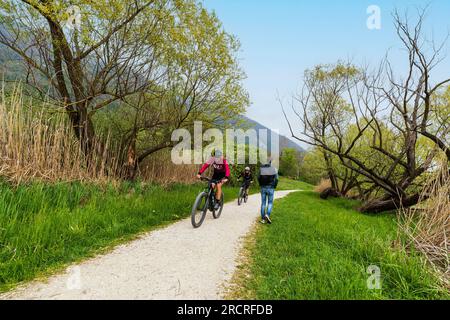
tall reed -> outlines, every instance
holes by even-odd
[[[327,189],[331,188],[332,184],[330,179],[321,179],[318,185],[315,186],[314,191],[318,193],[322,193],[323,192]]]
[[[195,177],[199,169],[199,165],[175,165],[171,160],[170,150],[163,150],[153,155],[140,165],[140,176],[142,180],[155,182],[163,184],[178,183],[184,183],[188,184],[196,181]]]
[[[422,193],[422,202],[417,206],[408,210],[402,210],[401,213],[400,225],[414,247],[423,253],[427,259],[438,271],[442,275],[442,279],[449,288],[450,286],[450,175],[447,161],[443,161],[440,165],[440,169],[435,174],[431,176],[427,184]]]
[[[17,183],[25,182],[36,179],[52,182],[57,181],[105,181],[111,179],[118,171],[118,163],[113,144],[107,136],[102,142],[95,142],[92,153],[86,156],[81,149],[79,142],[73,133],[73,129],[64,110],[49,103],[41,102],[37,104],[32,98],[24,98],[20,86],[15,86],[8,96],[2,89],[0,105],[0,176],[10,181]]]

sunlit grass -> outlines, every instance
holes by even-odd
[[[303,181],[298,180],[294,180],[282,177],[280,177],[279,182],[277,189],[278,190],[303,190],[307,191],[311,190],[315,187]]]
[[[438,284],[438,280],[429,270],[418,256],[413,253],[408,254],[396,245],[397,233],[395,216],[389,215],[364,215],[352,209],[357,203],[343,199],[321,200],[318,195],[312,192],[298,192],[276,202],[273,214],[273,224],[269,226],[261,226],[257,233],[253,250],[249,258],[250,263],[246,267],[250,273],[250,279],[240,280],[245,298],[268,299],[434,299],[441,298],[446,299],[450,297]],[[367,267],[375,265],[381,269],[381,290],[369,290],[367,284],[368,277]]]

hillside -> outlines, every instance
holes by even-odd
[[[264,129],[268,131],[267,137],[262,136],[258,138],[261,139],[261,145],[266,147],[269,151],[271,148],[271,142],[269,137],[273,134],[276,136],[278,136],[280,148],[280,151],[287,148],[291,148],[296,150],[301,153],[306,152],[301,146],[291,139],[283,135],[277,133],[273,131],[269,128],[256,121],[245,116],[241,116],[240,120],[239,120],[233,124],[236,128],[248,129],[250,128],[255,129],[258,131]]]

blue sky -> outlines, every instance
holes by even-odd
[[[223,23],[225,30],[237,36],[241,43],[240,62],[247,75],[245,86],[249,93],[252,103],[246,115],[273,129],[277,129],[284,134],[290,134],[276,98],[278,91],[282,98],[288,98],[300,87],[303,71],[318,64],[333,63],[339,60],[351,59],[354,63],[375,65],[389,50],[395,65],[401,69],[402,62],[400,50],[401,46],[393,27],[391,14],[395,8],[403,12],[407,9],[412,15],[417,8],[429,4],[429,8],[426,23],[427,34],[441,40],[446,36],[450,29],[450,1],[446,0],[421,1],[417,0],[319,0],[313,1],[290,0],[203,0],[204,6],[210,10],[214,10]],[[367,9],[371,5],[378,5],[381,10],[381,30],[369,30],[365,24],[368,18]],[[437,80],[450,74],[450,64],[448,59],[436,73]]]

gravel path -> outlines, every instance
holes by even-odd
[[[33,282],[0,296],[0,299],[184,299],[192,300],[209,299],[221,299],[223,287],[231,278],[236,267],[236,262],[242,243],[242,237],[246,235],[259,215],[260,195],[251,195],[247,204],[239,207],[236,202],[226,204],[219,220],[214,220],[209,212],[201,228],[193,229],[188,218],[162,229],[151,232],[128,244],[119,246],[109,253],[70,267],[65,273],[53,276],[45,282]],[[276,198],[285,197],[291,191],[281,191],[276,193]]]

